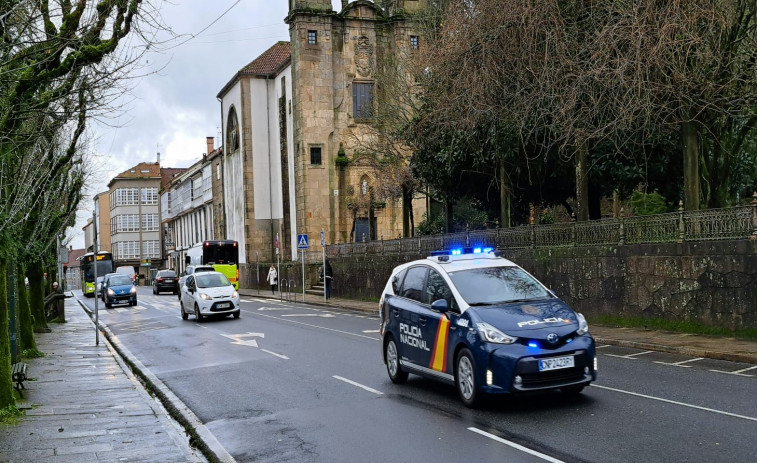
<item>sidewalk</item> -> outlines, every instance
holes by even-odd
[[[700,335],[633,328],[619,328],[592,324],[589,319],[590,331],[598,344],[607,344],[640,349],[676,353],[690,356],[717,359],[743,363],[757,364],[757,342],[740,340],[733,338]],[[304,299],[307,304],[365,311],[378,315],[378,302],[363,301],[331,297],[328,302],[321,296],[306,294]],[[272,297],[271,292],[261,289],[260,291],[243,289],[239,293],[244,296],[269,298],[279,300],[279,293]],[[302,302],[302,293],[298,293],[296,298],[297,302]]]
[[[104,335],[100,334],[99,346],[94,345],[96,338],[94,325],[74,297],[65,300],[66,324],[50,324],[52,333],[36,334],[37,347],[47,355],[41,358],[25,360],[28,365],[28,377],[34,379],[25,381],[24,398],[17,401],[17,406],[27,414],[15,424],[0,426],[0,462],[161,462],[206,462],[205,458],[196,450],[189,447],[188,438],[157,401],[151,398],[118,356]]]

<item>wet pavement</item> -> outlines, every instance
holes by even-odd
[[[46,357],[26,360],[30,380],[25,382],[24,397],[16,403],[26,413],[15,424],[0,425],[0,462],[204,462],[208,461],[193,443],[203,448],[213,461],[234,461],[189,409],[104,328],[96,346],[94,324],[75,298],[66,298],[66,324],[50,324],[52,332],[36,335],[38,348]],[[746,363],[757,364],[757,343],[729,338],[593,325],[589,319],[591,332],[598,343]],[[327,301],[321,296],[306,294],[303,300],[306,304],[377,313],[378,302],[333,298]],[[268,291],[240,290],[243,298],[265,298],[302,303],[303,294],[290,294],[288,299]],[[148,393],[132,371],[132,367],[161,400],[162,404]]]

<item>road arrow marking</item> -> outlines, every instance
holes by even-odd
[[[243,338],[253,337],[257,337],[264,338],[264,333],[251,333],[249,332],[244,334],[237,334],[233,335],[221,334],[223,336],[233,340],[232,344],[243,345],[254,347],[259,347],[255,339],[248,340]]]
[[[330,318],[334,318],[335,316],[336,315],[326,313],[328,314],[286,314],[281,316],[284,317],[313,317]]]

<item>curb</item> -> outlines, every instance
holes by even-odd
[[[623,347],[679,354],[690,356],[729,361],[741,363],[753,364],[757,363],[756,359],[751,355],[718,351],[714,351],[698,348],[662,345],[653,343],[623,340],[594,336],[595,342]]]
[[[197,448],[210,463],[236,463],[235,459],[231,456],[215,437],[193,412],[156,376],[135,357],[120,341],[107,326],[100,322],[98,327],[115,350],[136,376],[144,383],[146,388],[156,396],[172,418],[182,426],[189,437],[189,444]],[[91,318],[93,314],[85,304],[77,297],[76,300],[83,309]]]

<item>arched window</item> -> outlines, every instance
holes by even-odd
[[[235,109],[232,105],[229,111],[227,121],[227,138],[226,143],[228,147],[228,153],[236,152],[239,148],[239,129],[238,120]]]

